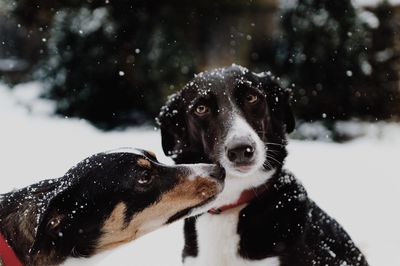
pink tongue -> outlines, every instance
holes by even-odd
[[[251,169],[251,166],[241,166],[236,168],[238,169],[238,170],[242,172],[243,172],[247,171]]]

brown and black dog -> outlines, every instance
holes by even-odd
[[[61,263],[70,257],[89,257],[102,251],[110,249],[139,237],[164,225],[191,214],[196,214],[208,209],[218,193],[222,190],[225,173],[223,168],[210,164],[167,166],[159,163],[153,153],[135,149],[125,149],[97,154],[84,160],[69,170],[62,178],[46,180],[19,190],[0,195],[0,235],[10,250],[1,250],[2,246],[0,242],[0,265],[15,266],[13,261],[7,265],[6,256],[11,250],[23,265],[55,265]]]

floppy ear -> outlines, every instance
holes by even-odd
[[[41,252],[49,250],[53,246],[54,246],[60,236],[62,236],[62,230],[64,223],[65,216],[56,212],[54,209],[50,211],[48,206],[41,218],[37,227],[36,232],[35,238],[32,246],[30,250],[30,255],[35,255]],[[48,205],[51,206],[52,202]]]
[[[39,221],[36,231],[34,242],[30,250],[30,255],[35,255],[41,252],[50,252],[51,249],[56,248],[61,248],[65,249],[65,246],[61,247],[58,243],[64,238],[68,238],[68,234],[66,233],[71,225],[71,221],[66,213],[63,213],[64,209],[60,203],[60,202],[69,201],[61,194],[54,196],[47,205],[46,209],[43,212]]]
[[[61,191],[57,191],[53,195],[46,204],[37,208],[43,208],[42,210],[38,210],[40,217],[36,230],[36,234],[31,248],[29,252],[31,256],[37,255],[39,253],[44,253],[51,252],[51,250],[57,249],[59,253],[69,252],[68,247],[62,243],[68,243],[68,240],[74,237],[69,232],[69,230],[73,224],[73,218],[70,212],[66,211],[66,206],[74,202],[71,198],[70,190],[72,186],[72,181],[62,180],[63,184],[68,186]]]
[[[157,123],[159,124],[161,131],[162,145],[164,153],[168,156],[176,156],[180,154],[189,147],[188,139],[187,134],[187,129],[183,105],[184,104],[181,93],[177,93],[172,95],[168,100],[165,106],[162,107],[159,115],[157,119]]]
[[[278,83],[273,80],[274,78],[268,75],[262,79],[262,86],[267,96],[267,101],[273,116],[274,116],[278,119],[284,123],[286,132],[291,133],[295,128],[295,120],[290,103],[292,94],[290,89],[284,89],[280,87]]]

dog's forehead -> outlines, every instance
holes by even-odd
[[[152,151],[142,149],[126,147],[124,148],[120,148],[109,151],[104,154],[110,155],[121,154],[123,154],[129,156],[137,157],[142,158],[144,157],[151,160],[157,161],[157,157],[155,153]]]
[[[243,67],[235,65],[231,65],[233,66],[223,68],[219,68],[207,71],[202,72],[194,76],[196,77],[191,81],[195,84],[202,84],[206,83],[206,85],[208,85],[207,83],[221,83],[232,82],[241,80],[246,79],[246,78],[250,72],[249,71],[249,70]]]
[[[245,68],[235,65],[229,67],[216,69],[199,73],[184,87],[183,93],[190,98],[197,98],[202,96],[215,95],[221,95],[225,96],[233,93],[233,89],[241,84],[245,84],[250,86],[254,85],[255,81],[255,76]]]

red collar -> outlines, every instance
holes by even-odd
[[[15,254],[12,248],[10,247],[5,239],[1,233],[0,236],[0,261],[6,266],[22,266],[22,264],[18,258]]]
[[[216,208],[213,208],[208,211],[208,213],[213,214],[219,214],[227,210],[238,207],[239,206],[249,202],[264,192],[267,188],[268,187],[264,184],[256,188],[253,188],[243,191],[237,201],[231,204],[224,205],[220,207]]]

